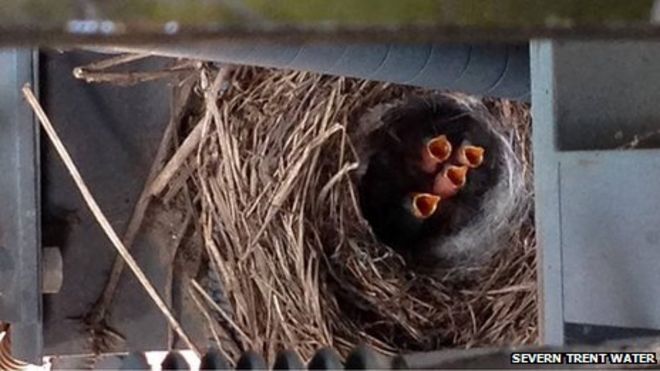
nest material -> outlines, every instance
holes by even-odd
[[[227,324],[241,348],[263,352],[270,361],[281,348],[294,348],[307,360],[319,346],[334,345],[344,355],[356,344],[363,341],[386,353],[437,349],[447,346],[469,347],[487,345],[535,343],[537,336],[537,317],[534,230],[528,217],[488,264],[471,270],[471,284],[448,285],[441,279],[411,273],[400,256],[376,240],[359,211],[355,184],[350,175],[359,168],[354,126],[369,108],[412,94],[425,94],[419,90],[380,83],[305,73],[242,68],[235,72],[226,95],[211,107],[194,165],[194,199],[200,210],[199,222],[210,261],[209,267],[219,275],[232,308],[232,321]],[[508,133],[507,140],[523,165],[522,174],[527,188],[531,177],[528,163],[529,116],[525,107],[505,101],[486,102]]]

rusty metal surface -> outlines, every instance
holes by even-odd
[[[487,40],[524,40],[535,37],[632,37],[660,37],[660,29],[657,24],[658,7],[654,0],[621,1],[617,0],[363,0],[241,0],[133,0],[113,1],[91,0],[4,0],[0,17],[0,43],[24,43],[57,44],[90,42],[95,43],[117,42],[133,44],[148,41],[168,42],[194,38],[223,39],[250,38],[287,40],[402,41]]]

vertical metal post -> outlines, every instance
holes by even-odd
[[[42,356],[42,315],[40,253],[39,150],[38,129],[32,113],[21,97],[20,88],[26,83],[30,83],[34,86],[36,82],[36,58],[32,49],[0,49],[0,254],[4,257],[0,267],[0,277],[3,281],[0,294],[0,320],[11,323],[12,351],[14,357],[32,363],[40,364]]]
[[[561,239],[561,221],[559,176],[560,164],[557,154],[554,100],[554,69],[553,46],[551,41],[536,40],[530,43],[530,60],[532,103],[532,113],[534,125],[533,138],[535,202],[539,261],[538,259],[540,315],[539,321],[542,343],[549,345],[563,345],[564,339],[563,297]]]

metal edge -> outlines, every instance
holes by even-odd
[[[43,344],[42,335],[42,305],[40,261],[41,246],[40,229],[39,143],[37,123],[31,110],[22,98],[21,89],[25,82],[35,86],[35,66],[34,51],[30,49],[4,49],[3,54],[5,63],[14,65],[5,67],[9,74],[14,73],[13,77],[6,75],[11,80],[2,87],[7,90],[2,95],[6,100],[4,130],[10,131],[12,137],[8,141],[13,146],[6,146],[14,157],[9,163],[7,177],[11,189],[5,189],[5,197],[13,197],[6,203],[14,206],[7,209],[13,214],[14,222],[7,223],[12,230],[8,233],[7,246],[15,259],[14,274],[15,281],[10,298],[15,310],[11,323],[12,353],[15,358],[35,364],[41,364]]]
[[[535,207],[539,257],[538,264],[540,309],[539,318],[541,342],[547,345],[564,345],[564,321],[561,242],[561,220],[559,178],[560,162],[558,156],[556,142],[556,119],[555,104],[554,43],[546,40],[533,40],[530,44],[530,69],[531,79],[533,130],[532,136],[535,180],[534,178]]]

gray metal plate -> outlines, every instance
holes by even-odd
[[[587,324],[566,323],[565,328],[566,345],[577,344],[599,344],[605,341],[613,340],[652,337],[660,336],[660,330],[655,330],[605,326],[599,326]]]
[[[43,86],[41,97],[55,127],[100,206],[119,235],[123,234],[132,210],[142,188],[169,117],[169,89],[164,81],[151,82],[132,87],[119,87],[107,85],[91,85],[75,79],[72,75],[72,68],[100,59],[102,55],[81,52],[69,53],[48,52],[43,58],[41,71]],[[64,264],[64,280],[62,289],[58,294],[44,296],[44,337],[46,354],[78,354],[90,352],[89,335],[80,321],[99,296],[105,283],[116,252],[85,205],[71,178],[47,140],[43,145],[44,159],[44,243],[49,246],[61,246]],[[165,349],[167,345],[167,327],[164,319],[141,288],[134,283],[128,269],[122,278],[121,293],[132,297],[125,310],[115,308],[112,319],[132,347],[139,349]],[[163,250],[146,242],[134,250],[140,264],[154,279],[165,277],[161,272],[169,268],[160,257]],[[164,66],[169,61],[161,59],[150,59],[131,65],[135,69],[147,70]],[[156,287],[162,289],[167,282],[156,280]],[[127,303],[120,298],[117,303]]]
[[[557,113],[558,146],[560,150],[612,149],[633,139],[633,136],[655,131],[659,128],[660,112],[658,105],[660,98],[660,70],[657,65],[660,60],[660,41],[590,41],[557,43],[554,58],[554,77],[556,82],[554,96]],[[655,147],[660,146],[660,137],[655,137],[652,143]]]
[[[601,325],[660,329],[660,298],[658,286],[660,282],[660,150],[639,150],[635,151],[601,151],[562,153],[560,168],[561,219],[562,229],[561,240],[563,261],[564,317],[566,321]]]
[[[539,270],[542,290],[542,336],[545,343],[560,344],[567,340],[564,332],[565,322],[645,330],[660,328],[660,301],[657,287],[660,277],[660,154],[658,149],[621,151],[616,149],[635,139],[651,135],[637,148],[660,148],[660,128],[660,73],[657,62],[660,58],[660,43],[649,41],[583,41],[555,42],[541,40],[532,42],[531,49],[533,135],[536,205],[536,221],[540,252]],[[613,332],[606,332],[604,336],[615,336]]]

